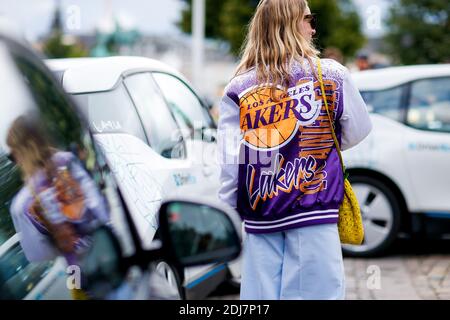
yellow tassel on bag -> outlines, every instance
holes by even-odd
[[[86,293],[86,292],[80,289],[72,289],[71,292],[71,296],[73,300],[89,300],[89,296]]]
[[[364,238],[364,231],[362,219],[358,202],[350,183],[347,177],[344,181],[344,197],[343,202],[339,210],[339,218],[338,227],[341,243],[348,244],[356,245],[360,245]]]
[[[338,229],[341,243],[346,244],[359,245],[363,242],[364,236],[364,230],[360,208],[358,201],[349,181],[348,176],[343,161],[341,152],[334,129],[334,123],[330,115],[324,86],[321,65],[320,59],[318,59],[318,66],[319,80],[323,98],[331,126],[333,137],[339,157],[344,175],[344,197],[343,202],[339,210],[339,214]]]

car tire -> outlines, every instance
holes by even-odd
[[[173,300],[186,300],[185,292],[181,282],[180,271],[172,265],[165,261],[160,261],[156,262],[155,267],[155,271],[162,275],[174,292],[176,292],[176,296],[173,297]]]
[[[344,255],[354,257],[371,257],[384,255],[397,237],[400,226],[401,214],[401,207],[393,191],[383,182],[378,179],[368,176],[356,175],[349,178],[360,205],[363,220],[365,235],[363,243],[359,246],[349,245],[342,245]]]

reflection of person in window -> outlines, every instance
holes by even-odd
[[[63,255],[69,265],[76,265],[80,254],[89,247],[89,235],[97,227],[108,220],[108,215],[103,198],[93,182],[79,161],[72,153],[59,151],[53,148],[39,124],[39,119],[31,116],[17,118],[8,131],[7,144],[11,150],[12,157],[21,169],[25,185],[14,198],[11,207],[11,212],[15,228],[21,235],[20,243],[27,258],[30,262],[34,262],[50,260],[59,255]]]
[[[198,243],[198,253],[200,254],[208,251],[210,248],[212,244],[212,241],[213,237],[211,233],[207,233],[202,235]]]

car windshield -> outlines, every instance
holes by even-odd
[[[138,138],[147,143],[147,139],[143,130],[139,117],[131,100],[122,84],[110,91],[75,95],[73,96],[79,107],[83,115],[88,121],[92,134],[121,133],[128,133]]]

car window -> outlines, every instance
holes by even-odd
[[[420,129],[439,131],[450,132],[450,78],[437,78],[433,79],[427,79],[414,82],[411,86],[411,92],[407,117],[407,123],[411,126]]]
[[[22,79],[13,66],[13,61],[7,52],[4,46],[0,50],[0,61],[2,72],[0,82],[5,85],[0,89],[3,99],[0,121],[0,232],[0,299],[20,299],[25,297],[46,274],[52,264],[52,260],[42,263],[36,263],[30,264],[18,243],[18,239],[10,211],[13,200],[23,187],[21,172],[13,162],[6,156],[10,153],[5,144],[8,125],[20,114],[31,110],[34,103],[32,96],[24,88]]]
[[[208,113],[208,111],[204,108],[199,99],[192,90],[181,80],[171,75],[163,73],[153,73],[153,77],[159,86],[166,100],[175,116],[180,123],[182,123],[190,130],[191,136],[198,139],[202,139],[201,128],[212,128],[213,126],[211,118]]]
[[[21,299],[29,294],[39,282],[46,277],[54,261],[41,262],[39,263],[30,263],[25,256],[23,250],[18,242],[10,248],[0,255],[0,297],[3,299]]]
[[[129,76],[125,80],[125,84],[140,114],[152,148],[158,153],[164,157],[172,159],[185,158],[184,142],[179,139],[181,135],[180,129],[177,124],[171,112],[168,108],[149,73],[140,73]]]
[[[401,105],[404,87],[400,86],[391,89],[375,91],[362,91],[361,94],[367,105],[370,112],[382,115],[392,119],[396,121],[403,121],[404,112]]]
[[[230,245],[231,236],[233,229],[232,225],[228,219],[223,215],[216,219],[208,219],[207,217],[215,216],[217,212],[206,207],[199,207],[195,205],[187,204],[183,206],[183,217],[176,213],[180,210],[179,205],[175,204],[171,206],[170,211],[174,220],[171,226],[171,231],[174,235],[173,238],[177,241],[176,246],[178,255],[184,257],[192,255],[203,254],[209,249],[218,249],[225,248]],[[210,230],[214,230],[214,234],[210,234]]]
[[[13,196],[19,191],[23,184],[21,180],[20,173],[18,169],[2,154],[0,157],[0,184],[2,187],[0,195],[0,246],[4,243],[15,234],[15,233],[11,216],[9,213],[9,209]]]
[[[118,204],[116,188],[106,167],[99,162],[88,130],[82,124],[69,100],[37,59],[18,46],[2,54],[0,45],[0,65],[2,69],[0,83],[5,84],[0,90],[3,101],[0,107],[0,190],[0,299],[9,298],[20,299],[29,293],[45,278],[51,283],[57,279],[47,279],[55,257],[63,256],[68,265],[77,265],[83,252],[87,252],[92,244],[91,235],[101,226],[110,225],[114,228],[117,223],[112,217],[123,214],[122,207]],[[125,234],[118,234],[123,242],[130,241]]]
[[[76,95],[74,97],[85,117],[88,120],[91,132],[95,134],[120,133],[125,133],[130,134],[138,138],[147,143],[147,140],[140,119],[132,102],[123,84],[121,84],[111,91]]]

